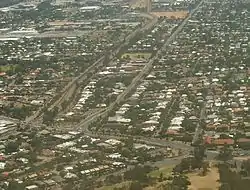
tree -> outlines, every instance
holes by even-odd
[[[37,9],[41,11],[47,10],[47,9],[51,8],[51,0],[48,0],[44,1],[39,4],[38,3]]]
[[[129,180],[138,181],[144,183],[148,182],[149,178],[147,174],[151,171],[152,171],[152,170],[151,166],[136,166],[136,167],[130,170],[125,172],[124,175],[124,179]]]
[[[65,110],[69,104],[69,101],[68,100],[64,100],[61,105],[62,109]]]
[[[219,154],[218,157],[219,160],[226,161],[232,159],[232,151],[229,147],[229,146],[225,144],[223,148],[221,149]]]
[[[175,190],[173,185],[171,184],[173,183],[167,182],[169,183],[164,183],[160,184],[160,186],[156,189],[161,190]]]
[[[187,190],[189,185],[191,184],[187,177],[188,176],[181,175],[177,175],[179,176],[174,176],[174,178],[172,182],[172,184],[176,189],[181,190]]]
[[[205,154],[205,146],[203,145],[198,145],[200,146],[196,146],[194,149],[194,157],[196,160],[201,162],[206,155]]]
[[[241,169],[241,173],[242,173],[246,176],[250,176],[250,160],[249,159],[247,160],[242,162]]]
[[[159,178],[159,182],[162,182],[163,180],[163,173],[161,171]]]
[[[19,184],[19,183],[15,181],[11,181],[9,184],[8,189],[6,190],[24,190],[25,188],[24,184]]]
[[[186,118],[185,118],[182,123],[181,126],[185,129],[190,132],[194,132],[196,127],[192,121]]]
[[[191,160],[192,162],[191,158],[185,158],[183,159],[182,159],[180,164],[176,165],[173,169],[173,172],[176,173],[182,173],[184,171],[188,171],[190,169],[191,165]]]
[[[119,175],[111,175],[113,174],[109,175],[105,178],[105,183],[109,184],[113,184],[120,183],[122,181],[122,177]]]
[[[42,141],[39,137],[35,136],[31,139],[30,145],[31,143],[32,148],[37,149],[43,148],[42,147]]]
[[[47,125],[53,122],[53,121],[55,117],[58,113],[59,112],[59,108],[58,107],[55,107],[51,110],[45,110],[44,112],[43,119],[43,123],[47,124]]]
[[[231,190],[230,185],[226,183],[223,183],[219,188],[219,190]]]
[[[114,187],[113,190],[126,190],[127,188],[123,186],[124,187]]]
[[[8,142],[8,143],[5,148],[5,153],[8,154],[15,152],[17,152],[19,148],[19,146],[16,142],[12,141]]]
[[[75,186],[75,185],[72,181],[68,182],[63,188],[63,190],[70,190],[68,189],[73,190]]]
[[[143,188],[141,184],[142,183],[140,183],[137,181],[133,181],[130,185],[129,190],[143,190]]]
[[[249,178],[244,179],[244,178],[240,176],[240,174],[236,171],[238,170],[232,170],[229,164],[225,162],[220,164],[219,163],[218,168],[220,176],[220,181],[221,185],[219,189],[222,190],[234,190],[232,189],[239,190],[248,190],[250,185],[250,181]]]
[[[205,176],[207,174],[209,165],[207,162],[203,162],[202,167],[202,175]]]
[[[82,180],[81,180],[80,184],[80,188],[78,189],[89,190],[94,190],[94,183],[92,179],[84,179]]]
[[[132,158],[133,155],[131,151],[127,148],[122,148],[121,152],[122,156],[129,158]]]
[[[126,147],[130,150],[134,149],[133,148],[134,141],[132,137],[130,137],[124,141],[125,145],[125,147]]]
[[[31,163],[33,163],[37,162],[37,153],[33,151],[31,153],[30,151],[29,159]]]

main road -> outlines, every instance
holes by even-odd
[[[121,139],[127,137],[111,136],[96,134],[92,134],[89,130],[88,132],[88,127],[94,122],[100,119],[107,117],[110,112],[111,111],[124,100],[127,95],[135,88],[136,88],[140,81],[145,77],[147,73],[149,73],[153,66],[154,61],[158,58],[167,47],[176,37],[181,31],[188,21],[192,16],[200,7],[203,4],[204,0],[202,0],[197,6],[185,19],[177,28],[166,41],[162,47],[162,48],[158,50],[155,56],[146,64],[138,75],[134,78],[129,86],[117,97],[116,101],[111,104],[106,108],[94,113],[90,115],[78,124],[75,128],[83,131],[87,135],[101,137]],[[149,144],[163,146],[170,146],[176,149],[181,149],[184,155],[176,158],[174,162],[179,162],[184,156],[189,154],[189,153],[192,148],[190,145],[177,142],[171,142],[155,138],[136,137],[137,139],[140,138],[140,141]],[[142,32],[145,30],[149,29],[154,26],[157,22],[157,18],[154,18],[153,20],[142,28],[137,30],[126,38],[124,43],[119,47],[121,48],[128,44],[129,40],[133,38],[138,32]],[[170,163],[173,164],[173,159],[164,159],[164,164]],[[114,58],[115,54],[119,53],[119,51],[115,51],[115,52],[111,53],[110,58]],[[67,92],[67,87],[66,90]]]
[[[200,7],[203,4],[204,0],[202,0],[197,6],[185,19],[177,28],[172,34],[166,41],[161,49],[157,51],[156,55],[147,63],[138,75],[134,78],[129,86],[117,97],[116,101],[112,103],[109,107],[104,110],[100,110],[100,111],[90,115],[79,124],[78,123],[78,128],[80,128],[84,130],[92,123],[96,121],[97,119],[107,117],[108,115],[115,107],[117,105],[124,100],[127,95],[135,88],[136,88],[140,81],[144,78],[147,73],[149,73],[153,66],[154,61],[159,57],[159,56],[167,47],[176,37],[187,23],[188,21],[192,16]]]
[[[136,88],[140,81],[145,77],[147,73],[149,73],[153,66],[154,61],[159,57],[159,56],[176,37],[181,31],[188,21],[192,16],[200,7],[203,4],[204,0],[202,0],[197,6],[188,16],[177,28],[172,34],[166,41],[161,49],[157,51],[156,55],[147,63],[139,74],[133,79],[131,83],[117,98],[115,102],[114,102],[107,108],[94,113],[94,114],[90,115],[76,126],[76,128],[85,132],[85,134],[94,135],[88,131],[88,126],[92,125],[91,124],[99,119],[102,119],[108,116],[108,115],[120,102],[124,100],[127,95],[135,88]],[[150,138],[138,137],[142,141],[149,144],[155,144],[163,146],[170,146],[176,149],[181,149],[184,154],[184,155],[188,155],[192,148],[190,145],[182,144],[184,143],[173,142],[169,142],[155,138]],[[114,138],[123,138],[125,137],[111,136],[107,136],[103,135],[105,137]],[[174,162],[178,162],[184,157],[182,156],[177,158],[176,158]],[[167,165],[168,161],[173,159],[169,159],[164,161],[165,165],[166,163]],[[97,134],[95,135],[101,137],[102,135]],[[169,161],[169,163],[173,163],[173,161]]]
[[[111,51],[101,57],[94,63],[78,76],[72,79],[61,91],[59,96],[55,102],[50,105],[46,105],[40,108],[36,113],[29,117],[25,120],[25,123],[29,123],[33,121],[40,116],[43,112],[44,108],[46,108],[50,110],[54,108],[55,107],[59,107],[59,109],[61,105],[64,100],[68,100],[70,96],[71,97],[74,96],[74,92],[76,87],[76,83],[79,83],[85,79],[86,79],[87,74],[91,73],[92,72],[97,68],[104,65],[103,64],[106,55],[108,59],[108,61],[111,61],[120,51],[124,46],[126,47],[133,38],[138,34],[142,33],[147,30],[151,28],[157,23],[158,19],[157,17],[149,15],[151,19],[149,22],[148,22],[143,26],[137,29],[124,38],[126,39],[124,39],[120,40],[121,44],[113,51]]]

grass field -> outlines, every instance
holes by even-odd
[[[218,170],[216,167],[212,167],[209,172],[205,176],[201,176],[199,172],[195,172],[187,174],[187,176],[190,180],[191,184],[188,189],[189,190],[218,190],[219,188],[219,175]],[[153,171],[148,174],[151,177],[156,178],[156,179],[160,177],[161,173],[163,174],[163,177],[167,177],[171,176],[172,168],[173,170],[174,165],[170,165],[172,166],[166,166]],[[114,188],[125,187],[129,187],[130,181],[126,181],[121,183],[110,186],[105,186],[100,188],[94,189],[97,190],[113,190]],[[154,185],[144,188],[144,190],[157,190],[161,189],[162,185],[166,183],[169,183],[169,181],[165,181],[161,182],[156,181]]]
[[[126,53],[122,55],[122,58],[124,58],[128,56],[129,56],[131,60],[135,61],[136,60],[148,60],[150,58],[151,54],[152,53]]]
[[[113,190],[114,188],[125,187],[129,187],[129,186],[131,182],[130,181],[126,181],[124,182],[110,186],[104,186],[100,188],[96,188],[95,190]]]
[[[4,66],[0,66],[0,72],[6,72],[10,70],[15,68],[15,65],[6,65]]]
[[[206,176],[201,176],[197,173],[194,173],[188,174],[189,179],[191,183],[189,190],[218,190],[219,188],[219,184],[218,179],[219,181],[219,176],[218,169],[216,168],[210,168],[210,170],[207,174]]]
[[[169,177],[167,176],[171,175],[171,173],[174,167],[173,165],[169,166],[168,166],[160,168],[157,170],[155,170],[149,173],[149,176],[154,177],[160,177],[161,173],[162,173],[164,177]]]
[[[155,178],[159,178],[162,172],[164,178],[165,177],[169,177],[167,176],[171,175],[172,170],[174,166],[173,164],[173,166],[169,166],[163,167],[157,170],[155,170],[149,173],[148,175],[151,177]],[[114,188],[123,187],[129,187],[129,186],[131,182],[132,181],[127,181],[117,184],[109,186],[104,186],[100,188],[96,188],[95,190],[113,190]],[[158,181],[154,186],[150,186],[144,189],[147,190],[155,190],[157,186],[161,185],[160,181],[159,183]],[[165,183],[167,182],[163,182],[161,183]]]
[[[173,18],[171,17],[176,18],[186,18],[188,14],[188,11],[168,11],[164,12],[154,12],[150,13],[158,17],[164,17],[164,16],[168,18]]]

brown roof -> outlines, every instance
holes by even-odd
[[[176,130],[174,130],[168,129],[166,133],[167,134],[172,135],[176,135],[180,133]]]
[[[239,143],[250,142],[250,139],[246,138],[241,138],[237,140]]]
[[[223,145],[227,144],[230,145],[234,144],[234,140],[232,139],[214,139],[212,142],[212,144],[219,145]]]

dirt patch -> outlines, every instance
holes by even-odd
[[[216,168],[211,168],[209,172],[208,172],[206,176],[201,176],[197,173],[194,173],[188,174],[189,179],[191,183],[190,187],[189,185],[189,190],[218,190],[219,188],[219,184],[218,179],[219,181],[219,176],[218,169]]]
[[[173,18],[186,18],[188,15],[188,11],[169,11],[165,12],[154,12],[150,13],[158,17],[162,17]]]
[[[146,0],[131,0],[130,3],[131,8],[135,9],[136,8],[145,8],[146,6]]]
[[[250,156],[242,156],[238,157],[234,157],[235,160],[244,161],[245,160],[249,160],[250,158]]]

